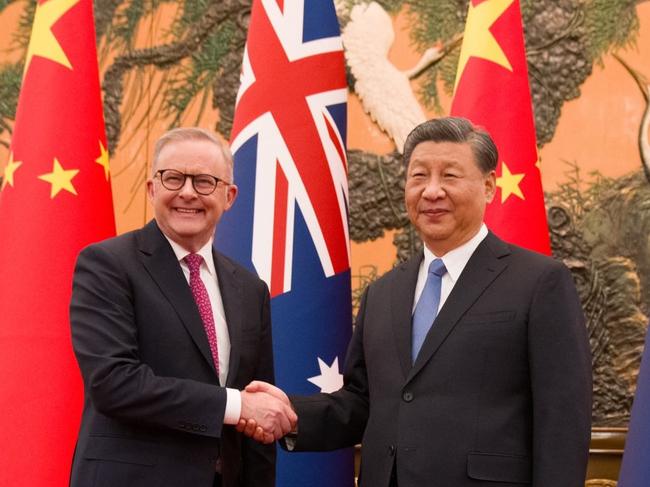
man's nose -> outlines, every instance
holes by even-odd
[[[428,180],[422,193],[423,197],[430,199],[436,199],[443,198],[446,194],[444,186],[439,178],[432,177]]]
[[[193,184],[193,180],[190,176],[186,176],[183,185],[179,190],[179,194],[184,197],[189,197],[196,196],[196,192],[194,189]]]

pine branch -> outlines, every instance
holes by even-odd
[[[200,20],[191,28],[183,38],[178,41],[154,47],[131,51],[117,57],[105,74],[103,83],[104,99],[104,109],[109,150],[114,152],[119,142],[121,127],[121,118],[120,109],[124,89],[122,81],[126,72],[136,67],[153,66],[163,69],[172,66],[176,63],[191,56],[201,45],[218,24],[230,18],[237,19],[247,7],[237,0],[224,0],[211,3]]]

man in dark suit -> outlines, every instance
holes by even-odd
[[[425,250],[371,284],[364,294],[346,359],[343,389],[334,393],[290,398],[299,418],[296,434],[285,440],[288,448],[298,451],[327,450],[362,443],[360,485],[371,487],[462,487],[489,486],[578,487],[584,484],[590,434],[591,402],[591,358],[581,306],[569,271],[559,261],[506,243],[487,230],[483,222],[485,207],[494,198],[497,149],[488,134],[462,118],[443,118],[426,122],[413,130],[405,143],[404,160],[407,167],[405,198],[408,215],[423,241]],[[268,392],[283,400],[286,396],[270,385],[255,382],[247,390]],[[253,421],[238,426],[249,435],[262,438]]]
[[[212,238],[221,215],[231,207],[236,195],[231,154],[212,133],[195,127],[169,131],[156,144],[151,178],[147,182],[148,195],[153,206],[155,219],[139,230],[89,246],[80,253],[76,267],[70,311],[73,345],[85,384],[85,404],[71,474],[72,487],[108,486],[113,487],[179,486],[206,487],[273,486],[275,482],[275,451],[273,445],[262,445],[239,434],[232,425],[242,418],[261,422],[270,440],[279,438],[295,425],[296,416],[286,404],[268,395],[261,397],[239,390],[252,380],[274,381],[268,289],[262,281],[212,248]]]

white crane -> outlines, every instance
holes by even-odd
[[[410,86],[410,78],[417,75],[427,66],[442,56],[442,50],[434,48],[428,49],[418,64],[412,69],[404,72],[397,69],[388,59],[388,53],[394,41],[395,36],[391,19],[387,12],[376,2],[355,5],[350,12],[350,20],[344,28],[342,34],[347,63],[356,80],[354,89],[361,101],[363,108],[370,116],[393,140],[397,149],[401,154],[406,137],[414,127],[425,120],[425,115]]]
[[[650,126],[650,83],[645,76],[630,66],[621,56],[614,52],[613,55],[631,75],[637,84],[643,96],[646,105],[641,120],[638,138],[639,151],[646,179],[650,182],[650,142],[649,138]]]

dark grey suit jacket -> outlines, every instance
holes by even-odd
[[[275,451],[273,447],[259,445],[237,433],[233,427],[223,425],[226,397],[225,387],[220,387],[201,319],[189,287],[171,247],[153,220],[142,229],[89,246],[80,253],[75,271],[70,313],[74,349],[84,380],[85,400],[82,420],[71,473],[71,487],[109,486],[114,487],[179,486],[212,487],[218,457],[221,465],[224,486],[273,486],[275,475]],[[215,251],[213,254],[231,342],[227,387],[242,389],[253,379],[273,381],[273,371],[269,297],[266,285],[255,276]]]
[[[432,326],[415,363],[411,364],[411,319],[413,299],[421,255],[396,268],[369,286],[363,298],[345,366],[345,386],[337,393],[291,398],[299,417],[296,450],[328,450],[362,442],[361,485],[365,487],[388,487],[394,466],[400,487],[462,487],[491,486],[578,487],[584,484],[590,434],[591,402],[591,359],[582,310],[571,275],[563,265],[550,258],[505,243],[490,233],[475,251]]]

